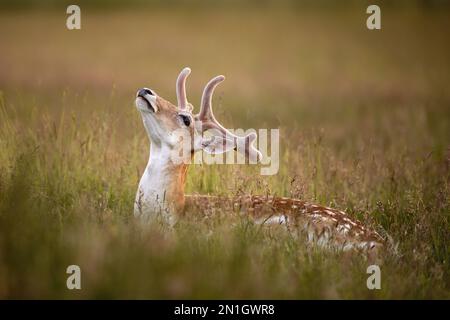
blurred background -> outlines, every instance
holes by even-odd
[[[226,74],[227,80],[217,92],[217,111],[226,113],[231,118],[244,117],[243,121],[235,123],[253,127],[288,125],[326,126],[328,122],[344,121],[341,126],[334,126],[335,138],[348,136],[345,121],[354,122],[355,113],[388,108],[393,113],[392,104],[409,109],[444,98],[448,93],[449,44],[447,40],[448,8],[446,1],[382,1],[382,30],[369,31],[366,27],[368,1],[351,1],[336,3],[332,1],[236,1],[207,1],[130,1],[126,3],[105,0],[81,2],[82,30],[66,30],[66,3],[58,1],[3,1],[1,5],[1,63],[0,86],[12,98],[14,94],[55,98],[55,93],[88,95],[101,100],[95,109],[107,108],[104,98],[112,93],[116,95],[113,102],[126,110],[136,89],[145,85],[156,90],[160,95],[174,102],[174,82],[179,71],[186,65],[194,70],[189,82],[189,98],[197,106],[204,83],[217,74]],[[77,104],[76,112],[83,112],[81,105]]]
[[[68,1],[1,1],[0,6],[0,169],[0,297],[74,297],[64,286],[65,278],[55,276],[71,261],[79,261],[91,284],[79,297],[264,298],[386,298],[449,297],[449,260],[450,74],[450,1],[375,1],[381,8],[381,30],[366,29],[367,7],[373,1],[181,1],[76,1],[81,9],[81,30],[66,29]],[[148,141],[133,102],[136,89],[147,86],[171,102],[175,102],[175,79],[185,65],[193,70],[188,82],[188,99],[197,107],[203,87],[211,77],[223,73],[228,79],[215,91],[214,106],[217,118],[231,128],[280,128],[281,145],[280,173],[271,177],[257,177],[257,169],[240,166],[196,166],[190,170],[187,189],[190,193],[233,194],[240,192],[293,196],[343,209],[390,238],[403,260],[387,259],[389,284],[377,295],[357,285],[366,272],[363,261],[331,260],[295,253],[289,238],[270,246],[272,237],[240,231],[233,237],[228,229],[216,229],[213,240],[202,238],[212,226],[201,219],[177,235],[186,243],[174,242],[157,232],[138,236],[130,221],[134,193],[148,157]],[[147,269],[155,272],[146,283],[139,281]],[[278,257],[277,262],[268,262],[272,256]],[[115,287],[107,280],[114,279]]]

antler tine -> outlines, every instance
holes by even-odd
[[[212,120],[216,122],[212,109],[212,96],[214,92],[215,89],[219,83],[225,80],[225,78],[223,75],[219,75],[209,81],[205,87],[202,95],[201,102],[201,108],[198,117],[202,120]]]
[[[218,84],[225,80],[224,75],[219,75],[209,81],[204,89],[201,101],[201,108],[199,113],[197,116],[202,123],[202,130],[205,131],[209,129],[214,129],[218,130],[227,137],[232,138],[237,148],[237,150],[244,154],[245,157],[253,161],[257,161],[261,160],[262,156],[261,152],[254,147],[254,142],[256,139],[256,133],[250,133],[243,137],[235,135],[221,125],[214,116],[212,108],[212,98],[214,91]],[[244,145],[244,148],[240,147]]]
[[[177,95],[178,105],[180,109],[184,110],[188,108],[188,103],[186,95],[186,80],[190,73],[191,73],[191,69],[187,67],[186,66],[180,73],[177,79],[176,86],[176,91]]]

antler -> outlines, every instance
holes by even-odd
[[[209,81],[205,87],[202,95],[200,112],[196,115],[196,119],[202,123],[202,132],[203,132],[209,129],[216,129],[224,136],[232,139],[237,150],[243,154],[247,158],[254,162],[261,160],[262,156],[260,151],[255,148],[254,143],[256,139],[256,133],[250,133],[243,137],[238,136],[232,133],[218,122],[215,117],[212,110],[212,96],[217,85],[225,79],[224,75],[219,75]]]
[[[191,73],[191,69],[187,67],[186,66],[180,73],[177,79],[176,86],[176,91],[177,95],[178,105],[181,110],[188,110],[190,107],[192,110],[192,106],[188,103],[186,93],[186,80],[190,73]]]

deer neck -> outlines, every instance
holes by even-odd
[[[181,213],[184,207],[184,203],[185,199],[184,194],[185,183],[187,170],[187,165],[182,163],[177,165],[173,163],[170,156],[171,150],[168,146],[163,145],[159,145],[152,143],[150,149],[150,154],[148,163],[141,179],[136,197],[135,208],[135,214],[145,216],[159,214],[169,217],[177,213]]]

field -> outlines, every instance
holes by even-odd
[[[449,10],[391,7],[383,10],[381,31],[367,31],[365,7],[353,7],[343,10],[274,7],[252,8],[177,8],[149,6],[142,9],[82,9],[82,30],[70,31],[65,28],[65,8],[40,10],[0,10],[0,298],[194,298],[359,299],[450,298],[450,73]],[[193,70],[188,82],[188,98],[198,108],[202,88],[211,77],[222,73],[228,78],[217,90],[214,102],[216,116],[230,128],[280,128],[280,171],[274,176],[260,176],[258,166],[192,165],[188,173],[187,192],[225,195],[244,194],[268,194],[295,197],[344,210],[381,233],[389,243],[381,258],[382,290],[367,290],[366,283],[368,262],[363,256],[324,251],[307,245],[284,230],[260,228],[244,217],[226,211],[206,216],[200,212],[189,212],[172,231],[162,226],[142,225],[133,218],[133,203],[137,185],[148,158],[149,143],[134,103],[136,89],[146,86],[175,103],[175,78],[185,65]],[[66,289],[66,268],[73,263],[82,269],[82,290]]]

